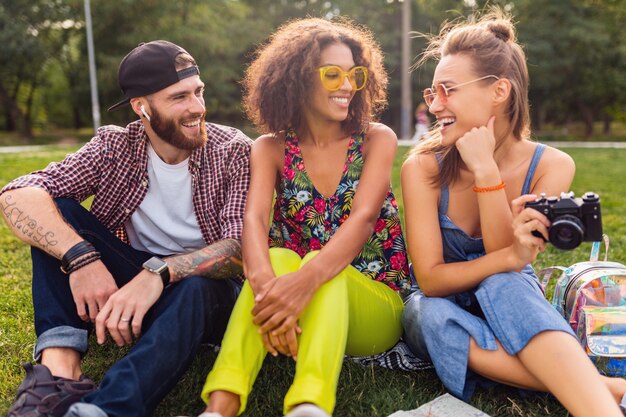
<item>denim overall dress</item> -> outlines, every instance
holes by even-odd
[[[403,316],[404,340],[418,357],[431,360],[441,381],[452,394],[467,401],[471,398],[477,383],[489,381],[468,369],[469,337],[473,338],[479,348],[496,351],[498,340],[508,354],[514,355],[521,351],[534,336],[544,331],[561,331],[574,335],[569,325],[547,301],[530,264],[520,272],[505,272],[489,276],[473,289],[443,298],[425,296],[418,288],[407,300]],[[442,187],[438,212],[442,238],[444,259],[446,263],[469,261],[485,255],[482,239],[469,236],[452,222],[447,215],[449,196],[448,187]],[[528,194],[537,165],[545,148],[544,144],[537,144],[520,194]]]

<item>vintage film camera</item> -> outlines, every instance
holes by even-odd
[[[561,193],[560,199],[554,196],[548,198],[542,193],[540,197],[533,202],[526,203],[525,207],[533,208],[546,216],[552,222],[549,231],[549,242],[559,249],[570,250],[578,247],[582,241],[591,242],[600,241],[603,235],[600,207],[600,199],[598,195],[592,192],[587,192],[580,198],[575,198],[573,192]],[[533,235],[542,237],[538,232],[534,231]]]

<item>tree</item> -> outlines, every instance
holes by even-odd
[[[398,130],[400,119],[400,81],[401,3],[397,0],[184,0],[175,2],[167,0],[119,0],[115,2],[91,2],[100,100],[104,109],[122,97],[117,82],[118,66],[123,56],[140,42],[158,39],[168,39],[185,47],[197,59],[206,87],[207,118],[225,124],[246,125],[241,108],[241,91],[239,81],[252,58],[251,54],[277,27],[291,18],[309,16],[328,18],[347,16],[371,29],[385,54],[385,64],[390,76],[388,109],[380,116],[383,122]],[[534,126],[539,127],[541,123],[563,124],[580,119],[586,123],[587,133],[591,133],[594,120],[604,120],[607,132],[613,119],[625,119],[626,85],[626,33],[622,23],[626,17],[626,0],[447,0],[412,0],[413,31],[437,34],[443,21],[468,16],[483,9],[486,4],[499,4],[515,16],[520,40],[526,48],[531,79],[530,93]],[[85,38],[83,0],[0,0],[0,120],[6,130],[20,130],[24,136],[32,136],[32,122],[78,127],[91,124],[87,54]],[[421,100],[421,91],[431,83],[435,63],[429,63],[413,72],[413,96],[416,103]],[[123,124],[133,116],[128,109],[112,113],[103,112],[103,122]],[[416,59],[425,44],[424,38],[415,37],[412,42],[412,54]]]
[[[593,134],[593,122],[601,117],[607,124],[605,132],[613,117],[618,117],[625,100],[625,49],[623,43],[625,33],[622,22],[625,16],[623,0],[564,0],[558,3],[547,0],[521,0],[516,2],[512,10],[519,22],[519,35],[527,51],[531,84],[530,96],[533,107],[533,122],[537,128],[544,122],[563,124],[579,119],[585,124],[585,136]]]
[[[2,50],[0,57],[0,101],[4,107],[5,127],[8,131],[19,130],[20,134],[27,140],[32,137],[32,127],[33,107],[35,95],[42,81],[42,75],[50,60],[57,55],[62,46],[62,38],[60,34],[72,25],[73,20],[69,9],[62,0],[47,1],[41,0],[3,0],[0,4],[0,43]]]
[[[140,43],[158,39],[165,39],[178,44],[186,49],[194,56],[201,70],[201,76],[206,85],[205,97],[208,119],[224,123],[242,124],[243,120],[240,108],[240,88],[238,82],[243,74],[245,58],[242,54],[259,39],[256,33],[249,30],[256,25],[251,23],[252,10],[243,2],[228,0],[212,0],[209,7],[206,1],[192,0],[173,2],[166,0],[151,0],[140,2],[129,1],[115,2],[96,2],[92,4],[93,21],[94,39],[101,101],[105,109],[122,97],[117,80],[118,66],[124,55]],[[103,122],[125,123],[130,115],[130,109],[103,114]],[[110,36],[113,29],[116,36]]]

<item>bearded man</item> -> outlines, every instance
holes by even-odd
[[[12,417],[22,416],[111,417],[148,416],[186,371],[202,342],[219,343],[242,281],[241,245],[242,220],[249,181],[250,139],[235,128],[205,122],[204,85],[194,58],[178,45],[165,41],[154,41],[138,45],[121,61],[118,77],[125,99],[111,107],[109,111],[128,104],[141,119],[124,126],[103,126],[88,144],[59,162],[10,182],[0,193],[0,210],[15,235],[32,247],[34,316],[37,339],[34,351],[35,364],[25,363],[26,377],[8,414]],[[81,373],[81,360],[88,348],[88,335],[94,328],[98,344],[106,343],[107,333],[117,346],[133,344],[132,350],[106,372],[99,387]],[[80,203],[93,195],[89,212]]]

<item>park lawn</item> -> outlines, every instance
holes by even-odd
[[[20,362],[30,361],[34,342],[33,314],[31,302],[29,249],[10,233],[4,222],[0,222],[0,348],[3,353],[0,360],[0,413],[5,414],[23,377]],[[376,367],[365,368],[347,361],[340,377],[335,415],[345,417],[386,416],[398,410],[413,409],[446,392],[432,370],[410,373],[391,371]],[[565,149],[577,162],[577,174],[572,189],[578,196],[586,191],[595,191],[601,195],[605,231],[611,238],[609,259],[626,262],[626,197],[623,184],[626,162],[626,149],[572,149]],[[553,399],[545,395],[531,396],[501,387],[478,390],[471,403],[492,416],[566,416],[567,412]],[[282,401],[294,373],[294,363],[288,358],[268,358],[255,385],[245,416],[256,417],[281,415]],[[181,414],[196,415],[203,407],[198,395],[216,354],[206,347],[197,357],[188,373],[157,410],[155,416],[171,416]],[[0,154],[0,187],[19,175],[44,167],[50,161],[63,159],[64,154],[76,148],[51,148],[27,154]],[[85,360],[84,372],[99,381],[105,370],[126,352],[110,345],[99,346],[92,340],[90,351]],[[586,243],[572,252],[562,252],[550,247],[535,263],[536,269],[555,264],[566,265],[587,259],[590,245]],[[399,175],[400,167],[409,148],[400,148],[395,162],[392,180],[398,201],[402,208]]]

